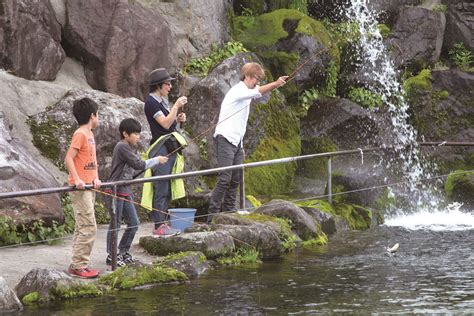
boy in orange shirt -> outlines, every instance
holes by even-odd
[[[73,243],[73,251],[72,260],[67,272],[72,276],[83,278],[96,278],[99,274],[99,270],[89,269],[90,256],[95,239],[97,228],[94,209],[95,197],[95,192],[91,190],[84,190],[85,184],[92,184],[96,189],[100,187],[101,182],[98,178],[98,173],[95,140],[92,130],[97,127],[99,123],[98,112],[98,105],[92,100],[88,98],[83,98],[73,102],[73,113],[80,127],[74,132],[65,160],[66,165],[69,171],[69,184],[74,186],[80,190],[70,192],[70,195],[75,217],[75,227]]]

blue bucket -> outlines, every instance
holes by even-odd
[[[183,233],[186,227],[187,228],[193,226],[196,209],[190,208],[175,208],[173,209],[168,209],[169,215],[170,215],[170,219],[171,227],[175,229],[179,229]]]

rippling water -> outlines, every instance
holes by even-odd
[[[433,226],[418,226],[414,230],[395,225],[417,221],[413,218],[390,222],[386,225],[368,231],[354,232],[332,238],[328,246],[318,250],[299,250],[281,259],[255,266],[219,269],[187,284],[161,286],[151,290],[120,293],[113,297],[81,300],[46,306],[40,308],[28,307],[22,314],[27,315],[46,313],[57,315],[101,315],[110,313],[167,315],[172,314],[287,314],[291,315],[306,314],[351,313],[363,314],[378,313],[451,313],[455,312],[474,313],[474,257],[472,249],[474,238],[474,216],[470,212],[445,211],[444,222],[450,224],[443,227],[437,224],[438,219],[443,219],[443,214],[419,214],[424,222],[431,222]],[[400,243],[399,251],[394,255],[388,255],[385,248]]]

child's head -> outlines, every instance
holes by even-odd
[[[83,125],[88,124],[91,119],[92,121],[92,128],[98,127],[98,104],[90,98],[85,97],[81,99],[75,100],[73,104],[73,113],[79,125]]]
[[[128,118],[123,120],[122,120],[119,126],[119,131],[122,139],[123,139],[129,143],[135,145],[139,140],[141,129],[141,124],[136,120],[132,118]]]

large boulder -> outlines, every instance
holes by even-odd
[[[0,67],[8,70],[16,75],[27,79],[42,80],[54,80],[65,58],[65,54],[60,44],[61,40],[61,28],[55,17],[53,10],[49,1],[17,0],[9,0],[0,2]]]
[[[258,214],[270,215],[271,216],[285,218],[291,221],[292,228],[301,239],[306,240],[316,237],[320,231],[314,219],[307,213],[301,208],[292,203],[283,200],[275,199],[263,205],[254,211]]]
[[[349,225],[347,220],[338,215],[327,213],[320,210],[316,207],[301,207],[320,224],[322,230],[325,234],[332,235],[337,233],[341,233],[349,231],[350,229]]]
[[[240,53],[224,61],[212,70],[209,75],[197,83],[191,91],[186,108],[188,119],[185,128],[196,138],[195,142],[199,144],[199,155],[195,156],[188,161],[191,169],[196,170],[210,168],[216,166],[213,135],[218,119],[221,103],[227,91],[235,84],[239,82],[239,71],[245,62],[260,62],[256,55],[249,53]],[[246,153],[247,161],[263,160],[298,155],[300,151],[300,144],[298,126],[298,120],[287,104],[282,94],[277,91],[253,102],[250,106],[250,113],[247,128],[248,132],[244,140],[244,148]],[[249,169],[246,174],[247,193],[267,193],[284,191],[292,181],[295,168],[291,163],[283,165]],[[207,186],[205,182],[194,184],[206,190]]]
[[[140,246],[144,248],[150,255],[162,255],[160,256],[186,251],[201,251],[206,257],[211,259],[229,254],[235,247],[234,241],[232,237],[229,233],[222,231],[210,231],[208,232],[200,232],[190,233],[164,238],[157,238],[150,236],[141,237],[139,241]]]
[[[284,249],[282,245],[282,242],[279,238],[278,233],[271,227],[265,224],[255,223],[249,226],[243,225],[217,225],[216,229],[227,232],[232,236],[236,248],[247,248],[251,247],[259,252],[262,258],[262,259],[275,258],[280,257],[284,253]]]
[[[83,1],[74,1],[68,0],[66,4],[66,23],[63,36],[65,49],[68,54],[82,61],[85,67],[87,80],[93,88],[127,97],[132,96],[143,99],[147,92],[147,74],[155,68],[162,67],[174,71],[172,66],[176,65],[176,51],[172,41],[171,32],[164,19],[160,14],[149,10],[136,2],[116,0],[100,1],[87,0]]]
[[[0,145],[1,149],[0,154],[0,191],[5,192],[27,190],[32,190],[41,187],[53,187],[57,186],[57,182],[47,169],[42,165],[32,156],[28,150],[12,133],[12,127],[5,117],[4,112],[0,111]],[[62,211],[58,195],[52,194],[47,195],[43,195],[14,198],[3,200],[0,207],[0,215],[10,216],[18,223],[28,223],[33,220],[37,219],[41,219],[50,224],[54,220],[61,223],[64,221],[64,215]]]
[[[418,131],[419,139],[425,141],[434,141],[471,142],[474,138],[474,127],[472,121],[474,114],[474,74],[457,70],[445,70],[441,71],[433,71],[430,78],[425,78],[428,90],[416,89],[413,85],[409,85],[410,99],[412,110],[412,117],[414,125]],[[423,151],[437,160],[439,166],[443,172],[463,167],[468,169],[474,167],[474,148],[470,146],[463,147],[445,146],[435,146],[433,147],[423,147]]]
[[[444,48],[447,52],[455,44],[460,42],[464,43],[465,47],[469,49],[474,53],[474,4],[472,1],[452,0],[443,0],[442,2],[448,5],[448,11],[446,14],[446,28],[444,42]]]
[[[192,57],[197,57],[209,54],[213,45],[220,46],[230,39],[227,15],[230,3],[225,0],[217,0],[213,1],[199,0],[157,1],[137,0],[144,6],[160,14],[165,20],[171,31],[173,40],[182,63],[186,62]]]
[[[448,197],[453,201],[460,203],[462,203],[464,208],[469,211],[474,211],[474,172],[468,172],[459,170],[450,174],[446,180],[445,186],[445,190]]]
[[[432,66],[438,61],[441,51],[446,23],[445,14],[427,9],[418,7],[405,7],[400,10],[397,21],[392,29],[392,34],[388,42],[391,47],[391,51],[396,65],[402,69],[409,66],[417,68],[425,68],[428,66]]]
[[[187,252],[179,253],[175,255],[171,255],[164,258],[160,263],[161,264],[171,268],[175,269],[184,273],[187,277],[191,278],[195,278],[207,272],[210,268],[210,266],[206,259],[204,253],[191,251]]]
[[[143,102],[135,98],[129,98],[125,99],[118,96],[93,90],[71,89],[59,101],[52,105],[45,111],[32,116],[30,119],[30,124],[33,137],[33,141],[43,154],[54,162],[58,167],[64,167],[64,158],[67,151],[72,134],[78,127],[77,123],[72,113],[73,102],[84,97],[88,97],[98,103],[100,116],[99,126],[94,131],[96,142],[97,157],[99,166],[99,175],[101,179],[106,179],[109,174],[109,170],[113,149],[120,138],[118,131],[118,127],[121,121],[126,118],[136,118],[142,125],[142,131],[139,146],[141,150],[147,148],[151,137],[143,110]]]
[[[0,313],[2,314],[7,313],[11,313],[23,310],[23,306],[14,291],[9,287],[4,278],[0,277]]]

